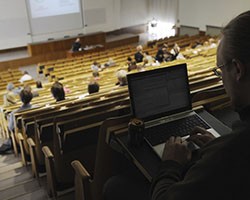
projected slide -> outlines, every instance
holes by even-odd
[[[80,7],[79,0],[29,0],[30,7],[32,18],[39,18],[44,17],[61,15],[75,13],[79,13],[80,11]]]

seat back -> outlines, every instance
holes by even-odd
[[[123,158],[120,154],[112,149],[106,140],[108,132],[113,127],[117,128],[117,125],[123,125],[120,127],[126,127],[130,119],[130,115],[122,115],[124,116],[110,118],[106,119],[102,124],[99,130],[99,134],[97,146],[94,175],[92,180],[91,177],[84,165],[84,164],[76,160],[71,163],[75,171],[75,199],[80,200],[86,199],[91,200],[102,200],[102,193],[103,187],[106,181],[112,176],[116,174],[121,170],[122,166],[121,166],[123,162],[121,162]]]
[[[93,114],[92,114],[78,118],[74,120],[66,120],[65,123],[59,122],[54,124],[53,152],[55,161],[55,167],[56,177],[59,182],[72,182],[73,184],[74,178],[74,171],[71,166],[71,162],[74,160],[78,160],[82,162],[88,170],[90,174],[93,174],[94,169],[94,165],[96,158],[96,150],[99,134],[99,129],[102,123],[106,119],[110,117],[120,116],[124,113],[130,113],[130,107],[126,105],[127,106],[120,106],[118,109],[117,107],[107,110],[103,112],[99,112],[95,113],[93,109]],[[58,128],[58,124],[60,124],[60,129]]]

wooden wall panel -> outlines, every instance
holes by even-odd
[[[69,38],[65,39],[48,41],[44,42],[34,43],[28,44],[28,51],[30,56],[35,56],[44,54],[48,54],[53,53],[59,51],[66,51],[70,50],[71,47],[73,42],[75,41],[76,37],[74,38]],[[78,37],[82,40],[81,41],[82,46],[89,45],[95,45],[100,44],[105,46],[106,38],[106,33],[102,32],[97,32],[99,33],[95,33],[81,36]]]

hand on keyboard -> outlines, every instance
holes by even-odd
[[[191,159],[191,152],[189,148],[188,149],[188,144],[186,140],[182,140],[182,138],[180,137],[176,137],[172,136],[169,138],[170,139],[166,141],[165,146],[162,157],[162,160],[172,160],[184,165]]]
[[[190,141],[194,143],[200,147],[204,146],[207,143],[215,138],[213,134],[203,128],[196,126],[198,127],[195,127],[193,131],[190,133],[190,137],[186,139],[188,140],[186,141]]]

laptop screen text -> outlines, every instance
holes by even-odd
[[[163,116],[168,114],[172,114],[191,109],[190,94],[188,82],[186,64],[182,64],[174,66],[162,68],[144,72],[140,72],[136,74],[132,74],[128,75],[128,79],[129,89],[132,111],[135,117],[142,119],[151,119],[155,117]]]

